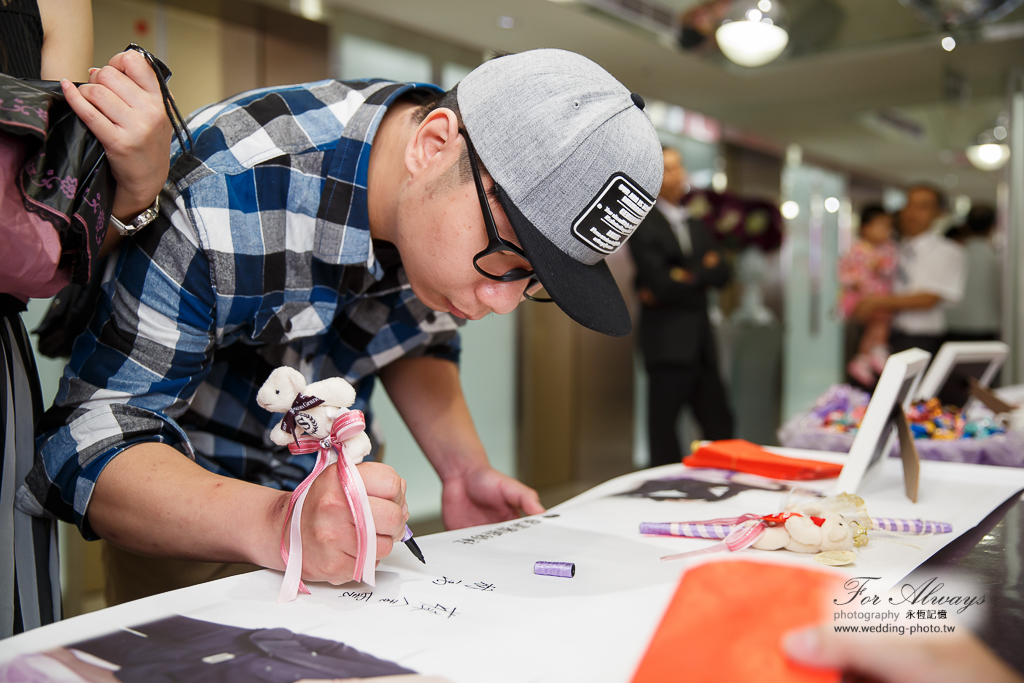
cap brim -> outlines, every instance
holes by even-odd
[[[496,187],[499,200],[533,269],[547,293],[568,316],[583,326],[606,335],[620,337],[628,335],[632,328],[630,316],[621,293],[604,259],[593,265],[583,264],[564,253],[548,240],[519,210],[500,186]]]

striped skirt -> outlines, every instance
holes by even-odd
[[[0,470],[0,639],[59,620],[61,613],[61,601],[57,547],[56,522],[28,515],[14,508],[15,494],[32,467],[34,452],[34,425],[42,411],[42,401],[37,372],[28,336],[18,313],[11,311],[0,318],[0,441],[3,445],[3,461]],[[0,295],[0,299],[12,302],[10,297]]]

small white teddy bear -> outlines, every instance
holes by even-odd
[[[785,549],[793,552],[812,553],[829,550],[852,550],[854,546],[853,532],[840,515],[832,514],[825,514],[820,528],[808,515],[797,514],[788,518],[783,525],[767,527],[762,535],[752,546],[757,549],[772,550]]]
[[[342,378],[328,378],[307,385],[304,376],[295,369],[288,367],[279,367],[272,372],[257,394],[257,402],[263,408],[273,413],[287,413],[294,410],[295,435],[286,432],[284,421],[275,425],[270,434],[271,439],[276,445],[286,446],[303,433],[321,440],[329,436],[334,421],[355,402],[356,394],[354,388]],[[346,457],[354,464],[358,464],[370,453],[371,443],[365,432],[360,432],[344,442]],[[301,395],[305,400],[297,400]]]

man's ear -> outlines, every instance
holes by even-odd
[[[415,179],[424,173],[433,176],[445,170],[458,160],[460,149],[458,119],[452,110],[445,108],[438,108],[431,112],[416,129],[410,139],[405,150],[404,163],[411,178]]]

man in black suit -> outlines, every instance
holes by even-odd
[[[639,328],[639,341],[648,374],[648,420],[651,466],[681,462],[682,452],[676,430],[676,422],[683,407],[689,403],[706,439],[726,439],[732,436],[733,420],[719,372],[713,332],[707,310],[707,288],[724,286],[731,275],[714,247],[711,234],[702,221],[689,217],[679,203],[684,193],[686,174],[680,154],[674,149],[664,148],[664,178],[655,211],[651,211],[628,242],[636,265],[636,287],[642,307]]]

